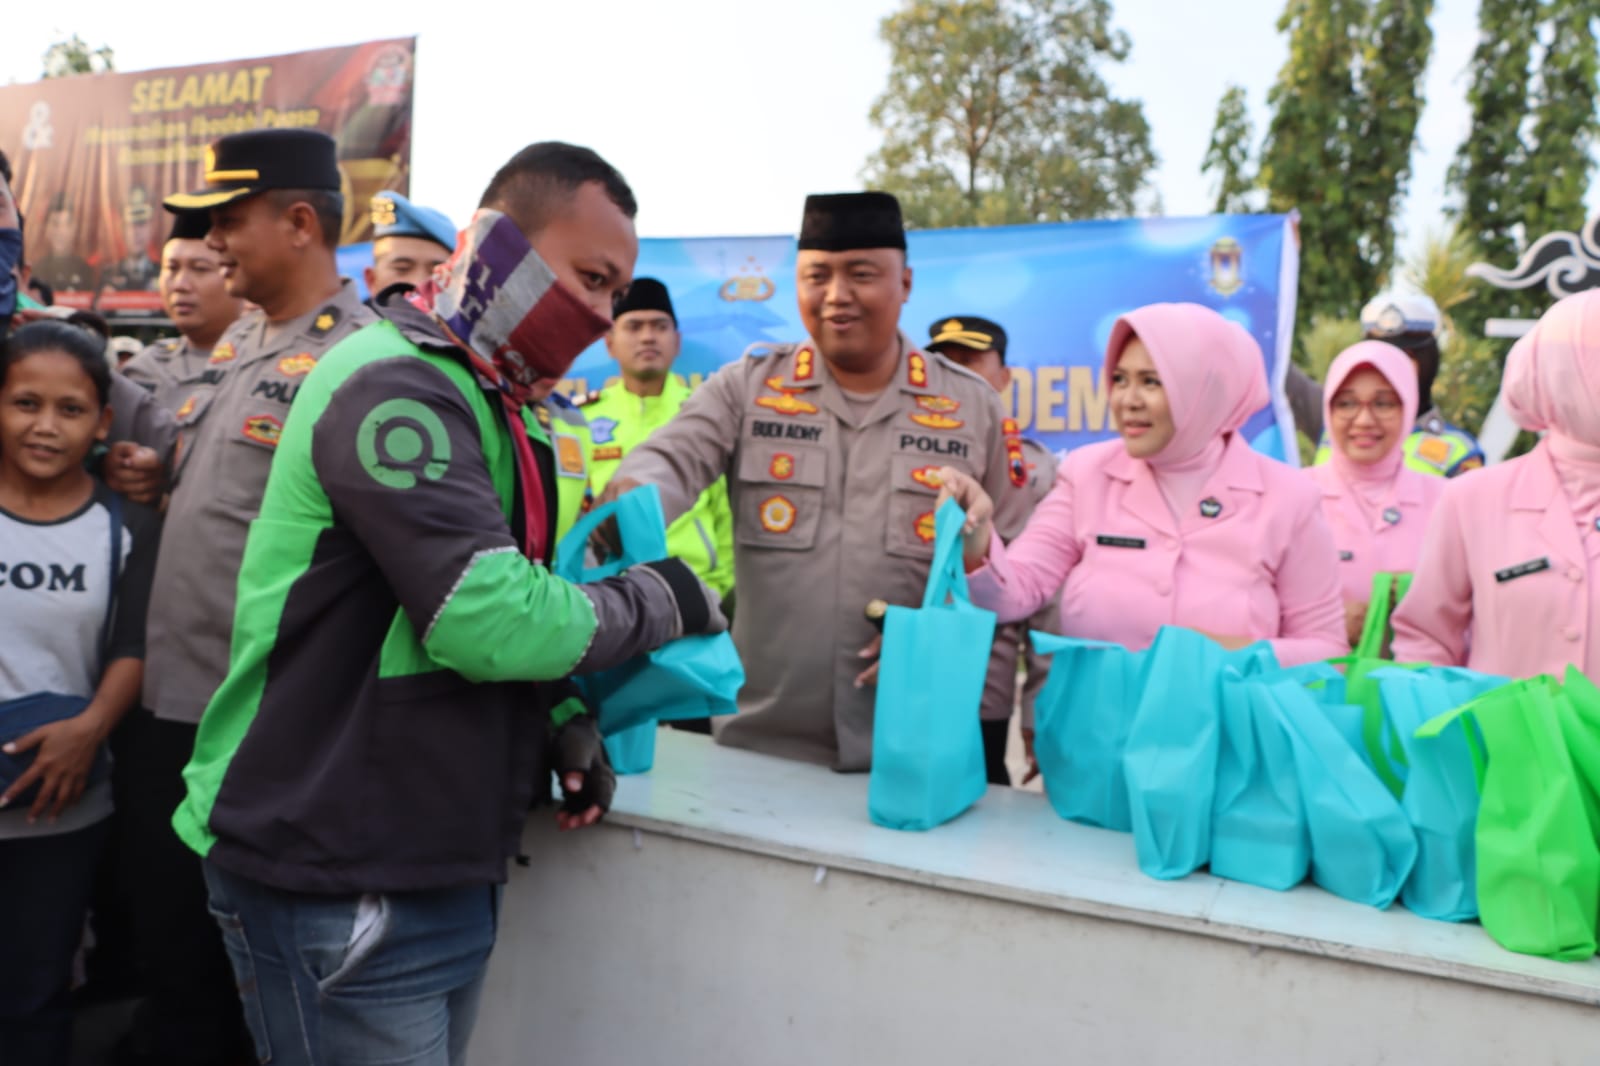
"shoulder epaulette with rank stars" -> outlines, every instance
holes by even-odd
[[[1011,418],[1005,418],[1002,423],[1002,431],[1007,458],[1008,475],[1013,485],[1020,488],[1027,485],[1027,468],[1023,455],[1022,440],[1017,422]]]
[[[753,359],[763,359],[768,357],[786,355],[798,346],[792,343],[772,342],[755,342],[748,346],[743,353],[742,358]]]
[[[571,406],[580,408],[593,403],[598,402],[601,396],[601,390],[590,390],[586,392],[574,395],[570,401]]]

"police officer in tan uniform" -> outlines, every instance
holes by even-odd
[[[872,599],[919,606],[931,561],[938,468],[948,463],[968,471],[1000,500],[1009,484],[999,397],[987,383],[938,355],[919,351],[897,328],[912,282],[898,201],[886,193],[854,193],[807,198],[795,274],[800,313],[810,337],[801,344],[753,347],[742,360],[719,370],[687,400],[674,419],[629,453],[606,490],[609,496],[641,483],[657,484],[670,522],[719,476],[726,476],[733,513],[736,585],[741,594],[733,632],[747,671],[738,715],[718,728],[720,743],[860,771],[870,765],[877,637],[863,610]]]
[[[118,768],[139,778],[138,801],[127,812],[127,832],[144,856],[135,917],[150,990],[129,1040],[131,1060],[167,1063],[235,1060],[243,1028],[239,1002],[216,924],[207,911],[199,860],[171,832],[170,816],[185,794],[182,774],[202,714],[227,669],[237,580],[249,525],[257,514],[281,428],[300,384],[326,350],[376,317],[336,268],[335,249],[341,228],[342,203],[334,140],[317,131],[271,129],[223,137],[207,150],[204,190],[167,198],[169,211],[210,211],[209,246],[218,255],[228,293],[257,305],[230,328],[206,360],[207,372],[215,371],[215,387],[179,409],[182,433],[148,617],[145,681],[133,759]]]
[[[1022,732],[1028,759],[1032,760],[1033,703],[1048,674],[1049,659],[1033,654],[1027,635],[1031,631],[1054,632],[1058,627],[1059,603],[1054,599],[1029,620],[1002,626],[991,657],[980,714],[988,779],[991,784],[1011,784],[1005,760],[1011,714],[1015,706],[1018,658],[1024,656],[1027,680],[1022,695]],[[981,377],[1002,395],[1011,383],[1011,373],[1005,362],[1008,339],[1005,331],[997,322],[978,316],[962,314],[941,318],[930,325],[928,347]],[[1016,421],[1007,417],[1002,424],[1008,475],[1007,496],[1012,498],[1005,510],[1009,524],[995,528],[1007,543],[1019,535],[1029,516],[1054,484],[1057,463],[1053,454],[1040,443],[1022,435]]]
[[[197,393],[211,390],[220,379],[223,368],[208,365],[216,344],[243,311],[243,300],[226,292],[218,254],[204,243],[211,222],[207,211],[177,212],[169,238],[163,247],[159,287],[167,315],[180,332],[178,337],[164,338],[146,347],[122,368],[123,375],[145,388],[167,412],[188,414],[199,402],[189,400]]]

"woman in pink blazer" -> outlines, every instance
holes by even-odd
[[[1352,644],[1360,638],[1374,576],[1380,572],[1412,572],[1416,566],[1429,517],[1446,480],[1424,475],[1404,466],[1404,443],[1417,415],[1418,382],[1414,364],[1402,350],[1380,341],[1364,341],[1345,350],[1332,362],[1324,381],[1324,417],[1333,444],[1331,460],[1306,471],[1322,491],[1321,505],[1338,551],[1347,633]]]
[[[1600,290],[1592,290],[1558,301],[1510,352],[1501,392],[1519,426],[1546,434],[1531,453],[1447,483],[1427,531],[1413,586],[1394,615],[1394,658],[1465,667],[1516,678],[1558,673],[1575,663],[1592,680],[1600,681]]]
[[[1122,438],[1078,448],[1062,463],[1053,487],[1018,538],[1005,547],[991,531],[992,505],[976,480],[946,468],[943,495],[953,496],[968,512],[965,547],[973,599],[1006,621],[1025,618],[1061,590],[1062,633],[1115,642],[1136,650],[1146,648],[1164,623],[1202,630],[1230,648],[1268,638],[1284,666],[1347,653],[1334,543],[1319,506],[1320,492],[1301,473],[1252,451],[1237,429],[1269,399],[1260,349],[1244,329],[1199,304],[1157,304],[1125,314],[1113,328],[1105,359],[1111,410]]]

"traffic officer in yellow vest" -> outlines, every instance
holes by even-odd
[[[203,712],[227,672],[239,571],[249,527],[257,516],[280,432],[301,383],[325,351],[376,318],[350,281],[339,276],[335,253],[344,214],[334,140],[315,130],[264,129],[223,137],[206,150],[205,189],[167,198],[169,211],[209,210],[208,246],[218,255],[228,293],[257,305],[236,322],[212,352],[207,365],[221,373],[215,388],[178,419],[183,431],[148,614],[144,707],[132,719],[138,731],[137,757],[118,766],[139,779],[138,803],[118,813],[140,841],[144,926],[135,930],[154,985],[134,1035],[149,1062],[230,1061],[230,1041],[243,1031],[239,1003],[215,922],[209,916],[199,860],[172,833],[171,814],[186,794],[182,777]]]
[[[616,308],[605,345],[621,371],[618,381],[577,400],[590,432],[590,478],[596,492],[602,492],[626,455],[672,419],[691,394],[683,379],[670,371],[680,351],[681,336],[668,290],[657,278],[636,277]],[[734,586],[732,522],[725,479],[718,477],[668,529],[668,552],[687,563],[697,575],[725,599]]]
[[[1012,497],[999,396],[988,383],[937,354],[920,351],[899,331],[900,310],[911,294],[912,276],[898,201],[882,192],[812,196],[806,202],[795,272],[800,317],[810,336],[799,344],[755,345],[743,359],[720,369],[690,396],[674,419],[627,455],[607,486],[606,497],[645,483],[658,485],[669,521],[685,511],[717,478],[726,476],[733,515],[738,603],[733,632],[747,672],[738,715],[718,726],[718,742],[856,772],[870,767],[878,638],[864,611],[874,598],[901,605],[920,605],[932,556],[938,468],[949,464],[971,473],[998,502]]]
[[[993,784],[1011,784],[1005,759],[1011,715],[1017,701],[1018,656],[1025,658],[1027,679],[1022,695],[1022,734],[1032,773],[1033,704],[1048,675],[1049,659],[1032,653],[1029,631],[1056,632],[1059,628],[1059,598],[1054,598],[1029,620],[999,627],[1006,639],[997,640],[990,662],[980,713],[988,781]],[[938,319],[930,327],[929,348],[981,377],[1003,395],[1011,383],[1011,372],[1005,361],[1008,339],[1004,328],[984,317],[964,314]],[[1006,494],[1023,500],[1004,509],[1013,522],[1010,528],[997,528],[998,535],[1007,542],[1019,535],[1029,515],[1054,485],[1057,463],[1053,454],[1040,443],[1022,435],[1015,419],[1006,418],[1002,425],[1009,481]]]
[[[166,313],[178,330],[180,336],[155,341],[122,367],[123,375],[145,388],[167,412],[189,414],[199,402],[190,398],[215,386],[224,369],[208,365],[216,344],[243,312],[244,301],[226,291],[219,255],[204,242],[211,223],[208,211],[177,212],[169,238],[163,248],[158,286]]]
[[[1453,477],[1485,465],[1481,448],[1474,436],[1446,421],[1432,398],[1432,389],[1442,361],[1436,334],[1442,318],[1436,304],[1426,296],[1386,292],[1374,298],[1361,311],[1361,322],[1366,339],[1384,341],[1406,352],[1418,371],[1419,413],[1412,432],[1404,443],[1405,465],[1419,472],[1436,476]],[[1319,465],[1331,459],[1331,446],[1324,433],[1313,463]]]

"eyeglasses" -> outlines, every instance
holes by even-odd
[[[1331,402],[1332,413],[1342,419],[1352,419],[1364,408],[1370,409],[1375,416],[1381,418],[1393,417],[1402,411],[1403,405],[1400,399],[1392,395],[1380,395],[1369,401],[1362,401],[1352,396],[1338,396]]]

